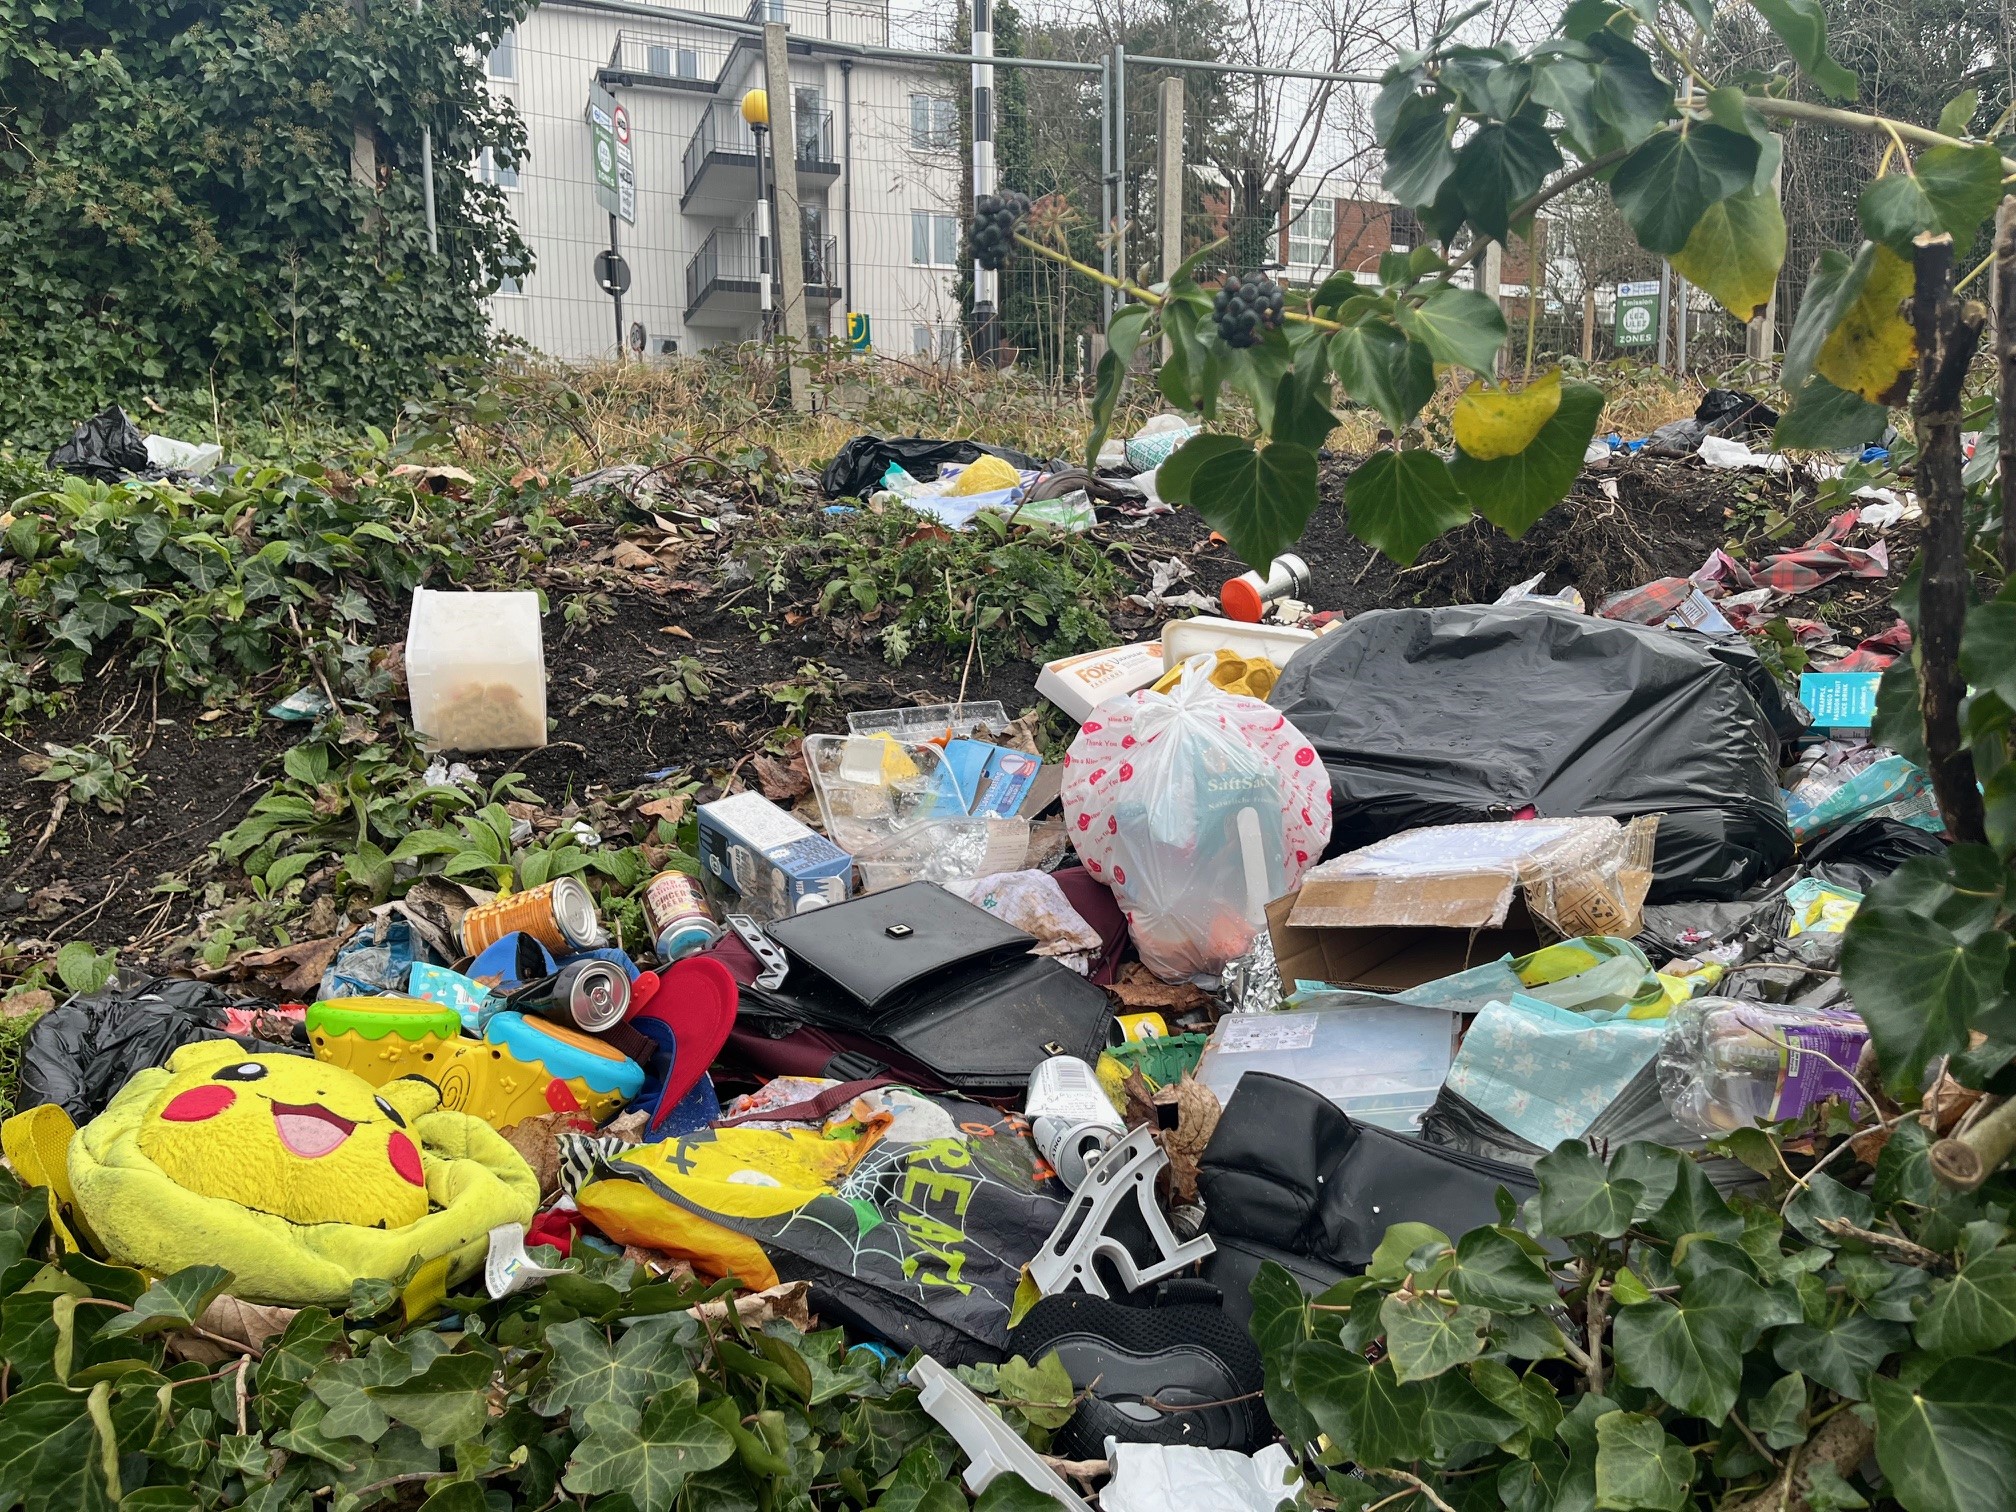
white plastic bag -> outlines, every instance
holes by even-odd
[[[1166,694],[1143,691],[1107,701],[1086,720],[1067,757],[1063,795],[1068,831],[1089,869],[1114,889],[1143,962],[1163,980],[1212,980],[1245,951],[1264,924],[1266,904],[1292,889],[1322,851],[1330,830],[1328,779],[1309,744],[1278,711],[1255,699],[1225,693],[1210,684],[1211,655],[1192,657],[1176,687]]]

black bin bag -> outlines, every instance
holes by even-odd
[[[1614,621],[1530,602],[1374,611],[1359,615],[1294,655],[1268,699],[1311,741],[1331,777],[1334,807],[1330,856],[1350,851],[1413,827],[1508,819],[1530,806],[1541,817],[1661,815],[1651,901],[1732,899],[1791,860],[1794,848],[1776,783],[1780,749],[1800,728],[1755,653],[1737,637],[1710,637]]]

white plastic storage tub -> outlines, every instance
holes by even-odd
[[[467,751],[535,748],[547,744],[546,685],[538,595],[529,591],[467,592],[416,589],[404,654],[412,716],[416,729],[437,747]]]

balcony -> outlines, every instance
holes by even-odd
[[[747,327],[753,323],[760,309],[757,239],[752,229],[724,226],[713,231],[687,265],[685,321],[689,326],[723,328]],[[802,258],[807,303],[831,304],[841,297],[836,237],[808,237]]]
[[[712,101],[706,107],[684,153],[681,211],[705,217],[741,217],[754,204],[756,191],[755,135],[741,117],[736,101]],[[795,112],[791,129],[800,184],[814,189],[833,184],[839,176],[832,111]]]
[[[603,83],[619,87],[654,86],[675,89],[712,92],[726,55],[721,49],[701,46],[689,38],[621,29],[607,66],[602,72]]]

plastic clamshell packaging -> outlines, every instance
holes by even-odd
[[[543,747],[547,742],[546,682],[537,593],[531,592],[453,592],[416,588],[405,646],[405,663],[412,716],[416,729],[436,746],[461,751],[510,750]]]
[[[1343,1003],[1356,994],[1318,994],[1310,1007],[1265,1014],[1229,1014],[1220,1019],[1197,1070],[1197,1076],[1224,1104],[1248,1071],[1260,1071],[1286,1077],[1316,1090],[1354,1118],[1398,1131],[1413,1133],[1423,1112],[1433,1103],[1456,1054],[1460,1015],[1439,1009],[1406,1005],[1321,1006],[1326,1002]]]

